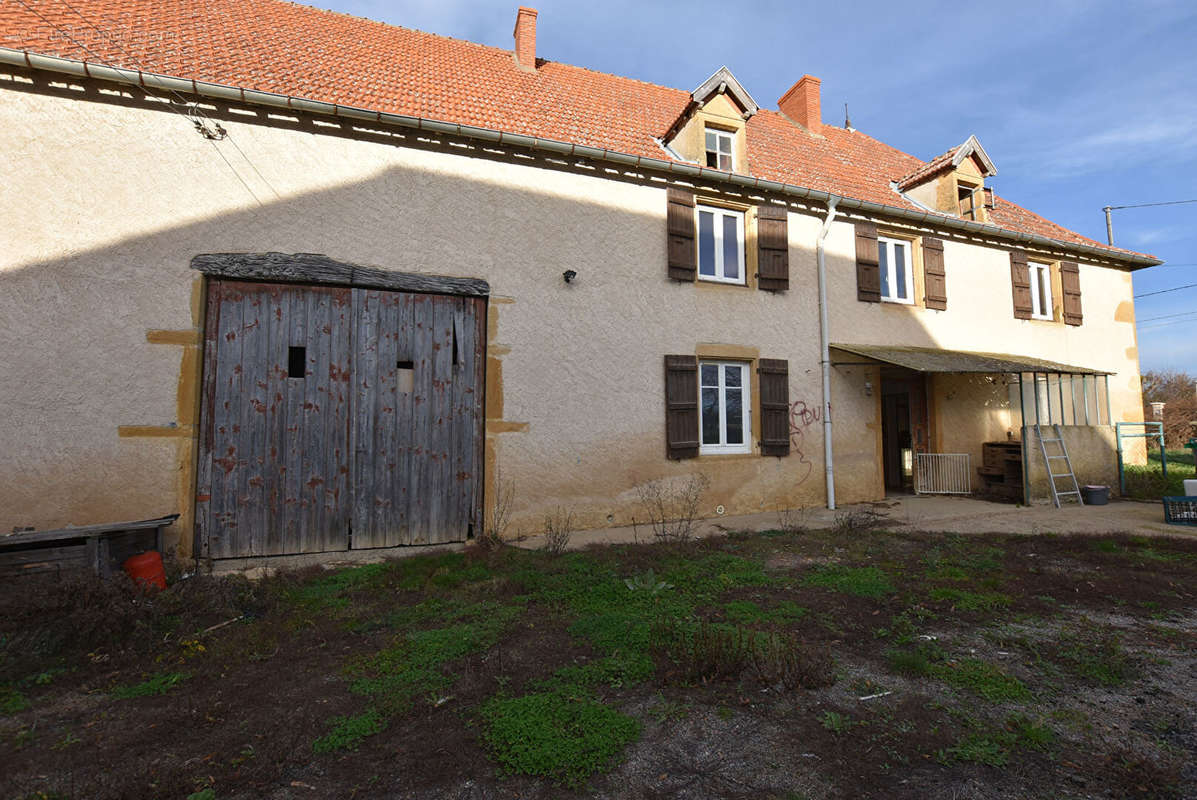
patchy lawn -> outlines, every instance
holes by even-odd
[[[8,586],[0,609],[0,796],[20,798],[192,797],[201,800],[262,797],[643,798],[744,798],[1192,797],[1197,780],[1197,540],[1165,539],[968,536],[844,530],[731,536],[697,542],[599,548],[561,555],[505,549],[403,559],[333,572],[314,570],[263,579],[192,577],[155,596],[140,596],[126,584],[78,579]]]

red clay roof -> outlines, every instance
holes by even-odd
[[[7,0],[0,5],[0,46],[381,111],[478,126],[656,158],[669,158],[653,139],[664,134],[690,100],[689,92],[540,59],[535,73],[518,69],[509,51],[278,0]],[[908,209],[914,206],[895,192],[890,183],[925,168],[928,164],[859,132],[824,126],[824,138],[814,138],[778,112],[763,109],[747,121],[748,160],[753,176]],[[1104,246],[1002,199],[990,217],[996,226],[1077,244]]]

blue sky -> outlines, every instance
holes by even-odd
[[[843,124],[843,103],[848,101],[854,127],[918,157],[931,158],[976,133],[1000,170],[991,182],[1001,194],[1087,236],[1105,241],[1103,206],[1197,198],[1197,3],[1132,0],[984,4],[864,2],[727,2],[647,3],[618,0],[590,3],[539,1],[538,56],[689,90],[725,63],[760,104],[769,107],[805,72],[822,78],[824,122]],[[517,4],[462,0],[306,0],[336,10],[509,49]],[[1158,255],[1170,264],[1136,273],[1136,294],[1197,283],[1197,204],[1114,211],[1115,244]],[[1141,368],[1175,368],[1197,373],[1197,315],[1155,321],[1151,318],[1197,311],[1197,287],[1138,299]]]

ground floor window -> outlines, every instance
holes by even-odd
[[[743,362],[701,361],[699,365],[701,400],[701,452],[705,454],[728,453],[747,453],[751,451],[751,433],[748,364]]]

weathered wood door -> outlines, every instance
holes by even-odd
[[[466,539],[480,514],[482,462],[482,396],[485,305],[484,299],[351,288],[212,280],[208,294],[196,515],[200,555],[213,558],[309,553]]]
[[[353,433],[355,468],[353,475],[353,548],[364,548],[460,541],[471,532],[481,502],[483,337],[485,320],[484,301],[478,298],[414,294],[375,290],[355,290],[353,299],[357,340],[360,344],[354,366],[355,407]]]

